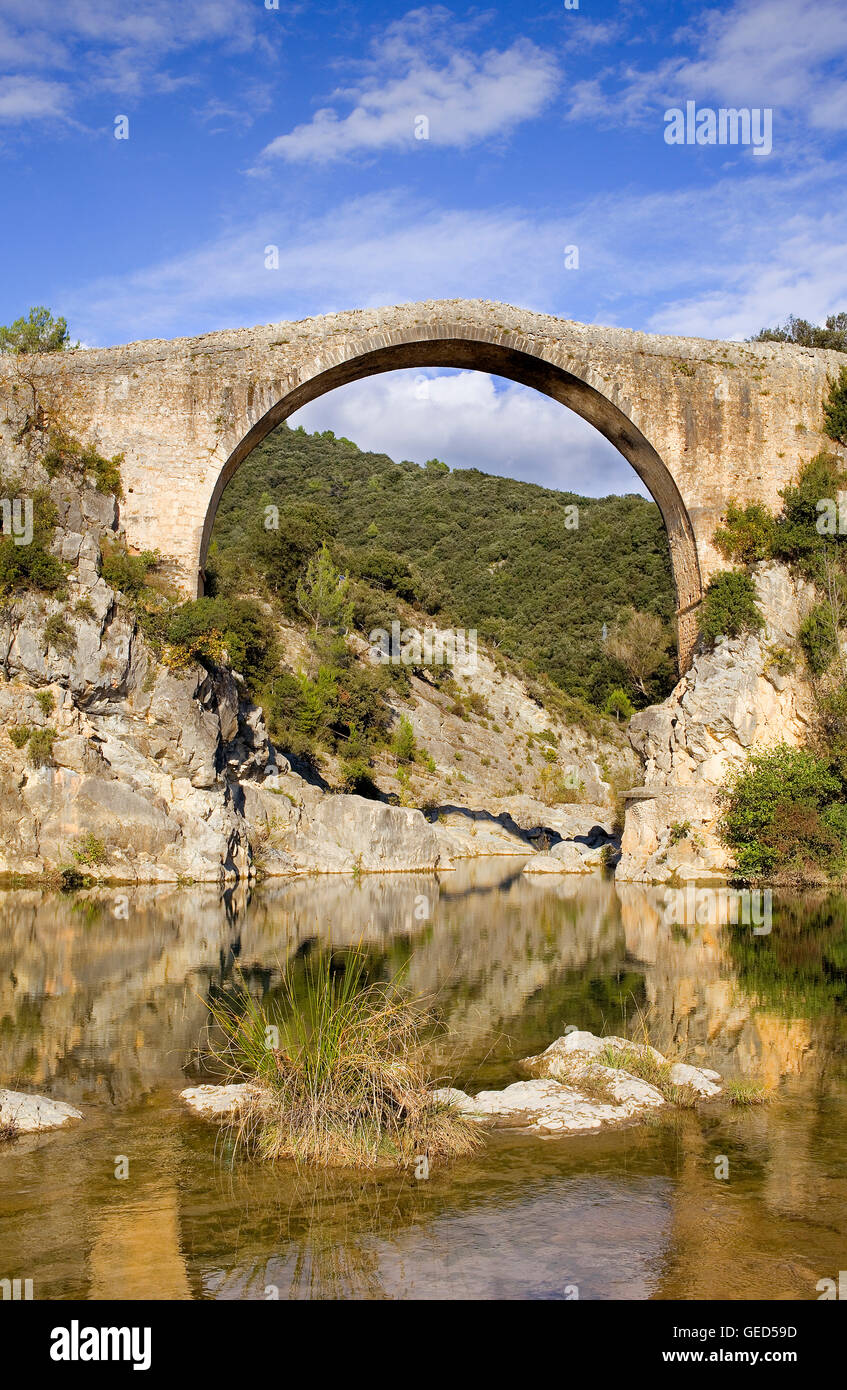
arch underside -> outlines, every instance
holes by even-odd
[[[695,618],[693,611],[703,595],[694,531],[679,489],[663,460],[634,423],[610,399],[576,375],[538,356],[497,343],[463,337],[403,342],[362,352],[312,375],[281,398],[244,436],[227,460],[216,483],[205,520],[199,559],[198,592],[202,592],[203,572],[218,502],[227,484],[247,455],[279,424],[304,405],[338,387],[372,375],[405,368],[464,368],[488,372],[537,390],[561,403],[589,422],[615,446],[640,477],[660,509],[667,533],[677,599],[680,668],[687,669],[694,640]]]

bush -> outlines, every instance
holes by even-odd
[[[843,445],[847,445],[847,367],[842,367],[837,380],[831,382],[828,397],[824,407],[824,431],[829,437]]]
[[[831,605],[827,602],[820,602],[812,608],[800,626],[798,637],[811,670],[816,675],[821,675],[828,669],[839,650],[839,640]]]
[[[31,766],[38,768],[52,763],[53,745],[58,735],[56,730],[50,727],[33,730],[29,738],[28,757]]]
[[[136,598],[145,587],[148,575],[157,563],[157,555],[152,552],[142,552],[132,556],[124,546],[117,542],[101,541],[101,576],[111,588],[131,598]]]
[[[181,665],[193,660],[201,662],[221,662],[225,649],[231,665],[251,685],[258,685],[270,678],[275,667],[276,647],[272,624],[258,604],[254,600],[205,597],[180,605],[172,611],[165,624],[165,639],[175,650],[170,656],[170,664]]]
[[[26,746],[32,731],[29,726],[23,725],[12,726],[8,731],[10,739],[14,746],[19,750]]]
[[[45,622],[42,632],[42,639],[45,652],[51,648],[63,655],[70,655],[76,648],[76,634],[68,623],[64,614],[60,612],[49,616]]]
[[[732,500],[728,505],[724,525],[716,529],[714,539],[716,547],[725,558],[744,564],[752,564],[769,558],[773,550],[776,523],[774,518],[761,504],[753,504],[742,509]]]
[[[57,515],[56,508],[46,489],[40,488],[33,493],[33,540],[28,546],[17,545],[12,536],[0,536],[0,594],[32,589],[60,596],[64,594],[67,576],[64,566],[49,549],[55,530]]]
[[[819,504],[822,500],[836,501],[839,492],[847,486],[847,476],[843,464],[833,455],[825,451],[817,455],[801,470],[796,482],[782,491],[783,508],[774,533],[773,556],[797,567],[804,576],[819,585],[826,585],[826,564],[843,552],[845,537],[839,536],[830,539],[818,529],[821,519]]]
[[[343,788],[345,792],[356,794],[371,799],[380,799],[380,792],[373,779],[373,770],[367,762],[361,758],[342,761],[341,768]]]
[[[398,728],[392,741],[392,749],[398,764],[408,764],[414,761],[416,753],[416,744],[413,726],[408,717],[402,716]]]
[[[758,632],[764,625],[764,620],[756,602],[756,592],[752,578],[744,572],[726,571],[716,575],[708,585],[699,612],[698,619],[701,636],[707,645],[713,645],[721,637],[735,637],[747,632]]]
[[[42,462],[50,478],[62,475],[68,475],[79,478],[85,483],[92,481],[98,491],[112,495],[121,500],[123,495],[120,467],[123,460],[122,454],[109,458],[103,457],[93,445],[86,445],[59,426],[52,428],[48,436],[47,446]]]
[[[92,832],[88,833],[80,839],[72,849],[72,856],[77,864],[91,867],[100,865],[105,862],[107,855],[105,843]]]
[[[800,881],[815,881],[826,875],[842,873],[847,859],[847,839],[841,831],[847,808],[841,800],[842,786],[824,759],[805,749],[792,748],[783,744],[769,751],[752,755],[743,769],[722,790],[721,836],[733,853],[738,874],[746,878],[780,877]]]

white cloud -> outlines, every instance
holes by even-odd
[[[329,429],[354,441],[361,448],[421,463],[438,456],[453,467],[475,467],[486,472],[592,496],[631,492],[647,495],[636,474],[608,441],[572,411],[532,389],[512,383],[498,383],[487,373],[468,371],[449,373],[403,370],[365,379],[331,392],[298,411],[289,421],[310,431]]]
[[[843,254],[847,194],[836,169],[811,165],[801,173],[730,175],[706,188],[690,187],[646,196],[620,189],[571,208],[566,216],[537,217],[508,208],[489,210],[442,209],[413,200],[404,190],[351,201],[307,222],[283,210],[246,222],[182,256],[87,284],[56,299],[75,332],[94,342],[114,342],[142,336],[170,336],[348,309],[440,298],[488,298],[571,318],[709,337],[742,337],[793,312],[820,318],[847,303],[847,262]],[[564,245],[579,245],[580,269],[563,269]],[[264,251],[269,243],[279,247],[279,270],[265,270]]]
[[[704,11],[693,24],[676,32],[676,41],[694,51],[692,55],[667,58],[648,71],[626,64],[615,69],[611,67],[574,85],[570,94],[569,117],[579,120],[602,120],[604,124],[641,123],[654,119],[654,112],[693,98],[709,105],[764,106],[774,108],[777,117],[822,129],[843,131],[847,100],[844,71],[847,54],[847,9],[842,0],[741,0],[732,7]]]
[[[70,94],[67,88],[61,84],[23,76],[0,78],[0,122],[15,123],[38,119],[63,116],[69,103]]]
[[[7,68],[67,72],[76,91],[90,86],[132,96],[149,89],[171,89],[176,82],[162,66],[170,57],[192,47],[215,44],[230,53],[244,53],[260,46],[265,57],[273,53],[267,38],[262,33],[256,6],[249,0],[205,0],[201,3],[176,3],[172,0],[135,0],[130,4],[115,4],[113,0],[74,0],[73,4],[56,5],[55,0],[2,0],[3,15],[0,19],[0,59]],[[56,114],[45,107],[32,113],[35,117]]]
[[[402,191],[349,201],[317,219],[292,221],[286,212],[256,220],[178,258],[89,284],[62,299],[64,313],[72,315],[75,329],[90,339],[115,342],[134,337],[208,331],[219,327],[428,298],[471,297],[507,298],[524,305],[542,307],[548,299],[552,268],[561,275],[563,231],[553,219],[548,224],[507,210],[473,212],[444,210],[417,203]],[[279,269],[266,270],[263,255],[268,244],[279,247]]]
[[[478,54],[458,44],[464,28],[456,25],[449,12],[439,7],[429,11],[418,10],[391,26],[374,46],[372,59],[358,66],[360,77],[354,84],[332,94],[336,104],[317,111],[311,120],[274,139],[262,152],[262,160],[281,158],[290,161],[330,162],[361,152],[414,146],[426,138],[436,145],[462,147],[508,131],[519,123],[537,116],[548,104],[558,84],[558,69],[553,57],[524,38],[507,48]],[[420,116],[429,123],[425,137],[415,127]],[[339,103],[353,104],[347,115],[339,115]]]

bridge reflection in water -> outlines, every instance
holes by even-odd
[[[748,929],[667,924],[662,891],[600,880],[525,878],[518,860],[474,862],[449,875],[334,878],[264,885],[257,893],[155,887],[66,897],[23,890],[0,894],[0,1082],[78,1103],[87,1119],[70,1131],[20,1142],[0,1154],[0,1208],[6,1276],[34,1277],[36,1298],[397,1297],[607,1297],[816,1297],[815,1284],[843,1265],[847,1160],[844,971],[847,913],[843,900],[821,896],[776,906],[773,935],[753,939]],[[480,1156],[419,1182],[411,1175],[295,1174],[285,1169],[227,1167],[215,1149],[215,1132],[184,1113],[176,1098],[206,1025],[208,992],[240,973],[257,994],[276,989],[286,968],[296,977],[309,953],[363,942],[377,976],[404,970],[410,986],[432,996],[443,1020],[438,1044],[444,1069],[469,1090],[516,1080],[515,1060],[546,1045],[570,1023],[593,1030],[637,1033],[644,1015],[656,1045],[730,1074],[764,1076],[779,1087],[774,1104],[747,1111],[675,1112],[657,1122],[602,1135],[550,1140],[498,1131]],[[714,1177],[719,1154],[729,1158],[729,1180]],[[114,1176],[121,1155],[129,1161],[128,1178]]]

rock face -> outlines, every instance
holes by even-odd
[[[813,719],[813,695],[802,669],[797,640],[800,624],[815,600],[811,587],[793,580],[786,567],[771,563],[758,566],[755,576],[757,599],[767,625],[762,635],[719,641],[713,652],[696,654],[691,668],[664,703],[636,713],[630,724],[630,739],[644,766],[643,785],[628,796],[618,876],[626,880],[664,882],[669,879],[725,879],[729,868],[729,854],[718,838],[718,789],[729,773],[742,766],[752,752],[784,742],[794,746],[806,742]],[[795,669],[789,674],[779,673],[785,653],[795,658]]]
[[[11,1124],[20,1134],[41,1132],[62,1126],[70,1120],[82,1118],[81,1112],[66,1103],[42,1096],[0,1089],[0,1124]]]

